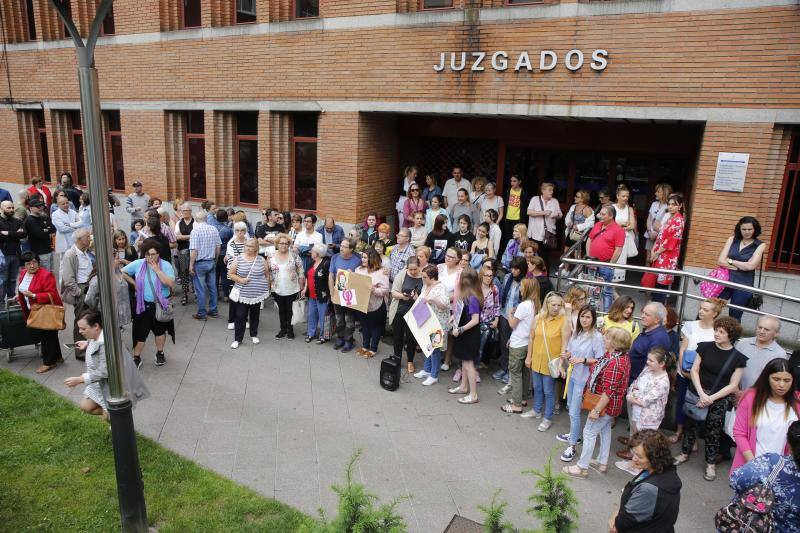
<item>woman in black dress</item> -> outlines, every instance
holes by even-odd
[[[454,356],[462,362],[462,374],[460,386],[448,390],[452,394],[464,394],[457,402],[464,404],[473,404],[478,402],[477,389],[477,373],[476,364],[479,360],[480,354],[480,315],[482,303],[482,293],[477,272],[470,268],[465,268],[461,274],[457,292],[456,307],[454,313],[452,334],[455,338],[453,350]]]

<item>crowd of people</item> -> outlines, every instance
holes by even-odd
[[[231,350],[241,347],[248,329],[251,344],[259,344],[259,322],[264,303],[271,299],[278,310],[278,338],[296,339],[295,326],[305,322],[304,340],[372,359],[381,349],[379,342],[389,328],[393,342],[387,354],[406,362],[407,381],[431,387],[452,369],[452,393],[460,404],[477,404],[482,370],[494,365],[499,407],[503,413],[538,420],[537,430],[546,433],[563,410],[569,415],[569,432],[553,436],[563,444],[564,473],[577,478],[608,472],[614,424],[627,412],[629,435],[621,438],[615,466],[635,476],[608,528],[621,531],[669,529],[677,517],[680,487],[676,467],[690,459],[701,435],[705,444],[705,480],[714,481],[718,462],[732,459],[731,484],[739,492],[782,459],[796,482],[800,403],[796,374],[777,338],[781,324],[775,317],[761,316],[755,337],[742,339],[741,311],[726,305],[747,306],[752,293],[729,289],[700,303],[697,320],[682,323],[680,337],[676,331],[680,319],[661,293],[654,292],[636,320],[635,300],[607,285],[597,306],[590,304],[588,289],[574,284],[562,295],[553,289],[551,255],[576,244],[580,255],[622,265],[646,249],[648,265],[661,269],[678,269],[685,222],[683,196],[659,184],[641,240],[629,190],[621,184],[613,196],[604,189],[595,208],[588,191],[580,190],[564,217],[552,183],[543,182],[537,195],[530,195],[514,175],[509,190],[499,197],[494,183],[477,177],[471,183],[457,167],[441,189],[432,175],[419,183],[415,167],[407,168],[403,180],[403,195],[397,202],[398,231],[372,213],[347,232],[332,218],[262,209],[260,221],[253,226],[244,211],[220,208],[208,200],[197,206],[176,198],[170,211],[159,198],[150,198],[138,180],[123,206],[132,220],[129,233],[116,227],[113,209],[122,205],[110,194],[119,325],[130,329],[134,364],[141,365],[146,342],[152,333],[156,348],[154,364],[164,366],[167,333],[175,340],[172,299],[179,292],[180,305],[196,304],[192,318],[201,322],[220,317],[220,302],[227,303],[227,328],[234,331]],[[36,177],[17,203],[0,202],[1,290],[28,309],[32,303],[66,303],[74,307],[73,341],[76,359],[86,358],[91,370],[67,384],[98,383],[105,371],[97,311],[99,306],[88,194],[75,188],[66,172],[53,192]],[[742,217],[721,252],[718,263],[735,283],[752,286],[765,249],[757,219]],[[427,358],[404,318],[420,299],[429,305],[446,335]],[[365,313],[333,301],[337,280],[345,270],[370,277],[369,301]],[[42,374],[63,361],[56,331],[42,335]],[[789,503],[774,508],[797,531],[800,490],[785,490]],[[659,431],[671,395],[675,396],[677,433],[668,438]],[[104,413],[102,389],[87,386],[86,412]],[[670,287],[674,278],[667,273],[643,277],[643,288]],[[597,274],[609,282],[625,280],[625,269],[600,267]],[[680,444],[680,453],[673,458],[669,445]],[[563,217],[563,238],[555,233]]]

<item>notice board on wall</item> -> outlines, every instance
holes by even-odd
[[[749,161],[750,153],[737,153],[719,152],[714,182],[713,190],[717,191],[736,192],[743,192],[744,188],[747,169]]]

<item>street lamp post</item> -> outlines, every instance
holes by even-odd
[[[71,18],[68,4],[62,0],[49,0],[58,13],[75,44],[78,63],[78,75],[80,91],[80,103],[85,144],[94,239],[101,306],[104,311],[102,318],[110,395],[108,399],[122,531],[139,533],[148,531],[142,479],[132,415],[132,403],[129,396],[130,392],[125,390],[123,376],[123,351],[116,311],[117,307],[116,296],[113,286],[113,271],[114,259],[107,193],[107,184],[104,161],[98,78],[94,63],[94,51],[103,21],[111,9],[113,0],[101,0],[90,28],[88,39],[84,42]]]

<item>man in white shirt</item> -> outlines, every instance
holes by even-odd
[[[51,214],[51,220],[56,229],[55,251],[53,258],[53,265],[60,270],[60,265],[63,254],[73,246],[74,240],[74,232],[84,226],[77,212],[72,208],[72,204],[66,196],[60,195],[57,201],[57,209]],[[57,270],[54,274],[57,280],[60,278],[60,274]]]
[[[323,244],[323,239],[321,234],[317,232],[315,226],[317,219],[314,214],[306,214],[303,219],[303,229],[297,233],[294,242],[294,251],[300,255],[306,273],[312,262],[311,255],[311,250],[315,244]]]
[[[776,358],[788,359],[788,353],[776,342],[781,326],[780,322],[776,317],[769,315],[763,315],[758,319],[755,337],[742,338],[735,344],[736,349],[748,358],[740,383],[740,389],[737,393],[737,400],[745,390],[753,386],[768,362]]]
[[[471,188],[471,182],[463,177],[463,173],[461,167],[454,167],[452,171],[452,178],[447,180],[444,186],[443,193],[445,200],[445,207],[449,207],[453,205],[458,201],[457,196],[459,189],[463,188],[470,192]]]
[[[85,301],[85,297],[94,267],[92,260],[87,252],[90,246],[90,230],[86,228],[79,228],[73,232],[74,244],[64,253],[60,267],[61,277],[59,290],[65,302],[74,306],[73,342],[86,339],[79,332],[77,324],[79,318],[87,308]],[[83,360],[83,352],[76,349],[75,353],[76,359]],[[66,199],[62,196],[59,200]]]

